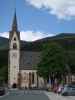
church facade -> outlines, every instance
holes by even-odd
[[[31,87],[36,87],[40,86],[38,87],[43,87],[44,83],[43,79],[41,77],[37,76],[37,70],[33,67],[35,66],[39,63],[40,59],[40,52],[36,51],[29,50],[29,51],[23,49],[26,47],[22,48],[21,47],[20,32],[18,31],[17,22],[16,14],[15,12],[13,21],[12,26],[12,28],[10,32],[9,33],[9,48],[8,63],[8,85],[10,88],[14,86],[13,85],[19,86],[22,87],[28,87],[26,88]]]

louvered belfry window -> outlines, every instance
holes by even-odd
[[[13,49],[17,49],[17,44],[15,42],[13,45]]]

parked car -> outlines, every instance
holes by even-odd
[[[5,88],[4,87],[0,87],[0,96],[4,95],[5,93]]]
[[[63,89],[62,90],[61,95],[66,96],[75,96],[75,85],[73,84],[69,84],[71,85],[65,85]]]

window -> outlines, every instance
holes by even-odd
[[[15,42],[13,45],[13,49],[17,49],[17,46]]]
[[[16,37],[14,37],[14,41],[16,41]]]
[[[34,73],[32,73],[32,84],[34,84]]]

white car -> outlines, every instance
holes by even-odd
[[[75,96],[75,85],[71,85],[73,84],[69,85],[65,85],[61,93],[63,96]]]

